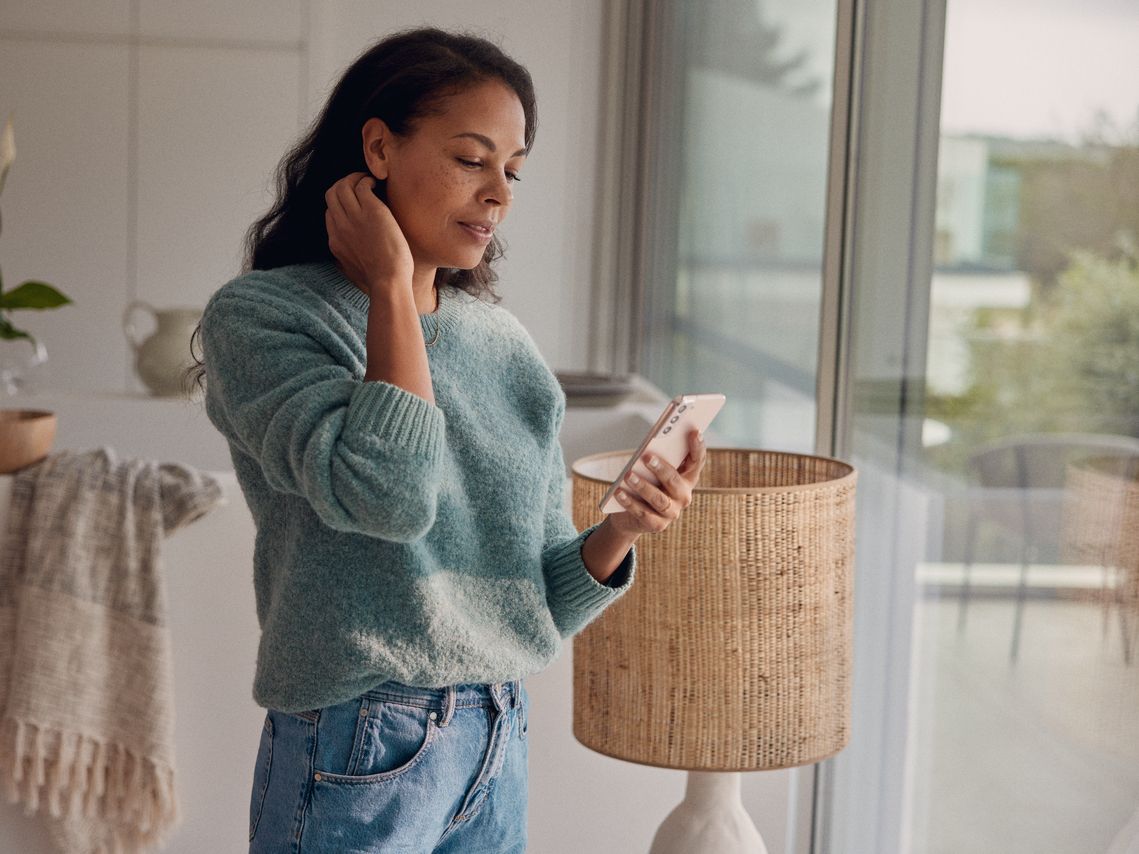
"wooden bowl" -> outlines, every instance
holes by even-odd
[[[0,409],[0,474],[9,474],[43,459],[49,454],[55,438],[57,418],[55,413],[41,410],[11,409]]]

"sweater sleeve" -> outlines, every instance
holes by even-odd
[[[202,344],[206,366],[206,409],[210,419],[236,448],[257,460],[271,488],[304,497],[320,520],[333,529],[408,543],[421,537],[435,524],[445,423],[442,410],[420,397],[387,382],[362,381],[332,355],[315,334],[321,323],[300,307],[293,310],[265,299],[220,294],[209,302],[202,320]]]
[[[631,587],[634,580],[636,563],[635,547],[631,549],[606,584],[600,583],[589,574],[582,558],[582,547],[586,539],[600,525],[594,525],[578,533],[565,507],[567,479],[563,454],[559,443],[554,440],[548,471],[548,490],[546,500],[544,526],[543,571],[547,584],[546,599],[554,622],[562,638],[568,638],[577,633]]]

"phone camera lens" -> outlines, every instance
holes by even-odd
[[[667,426],[662,430],[662,434],[666,434],[670,432],[672,428],[671,426]]]
[[[678,410],[678,414],[683,412],[688,408],[686,403],[685,405],[681,405]]]
[[[680,419],[678,415],[674,415],[669,421],[670,425],[675,423],[675,422]]]

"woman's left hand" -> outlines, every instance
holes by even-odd
[[[631,471],[615,494],[626,512],[609,514],[606,521],[620,532],[630,535],[661,532],[680,516],[682,511],[689,506],[694,488],[698,481],[706,459],[706,449],[698,431],[694,430],[689,435],[689,453],[678,469],[662,459],[646,454],[642,459],[661,483],[658,488]]]
[[[606,584],[622,562],[640,534],[663,532],[690,504],[693,491],[705,463],[706,448],[697,430],[692,430],[689,436],[689,453],[678,469],[658,458],[655,468],[647,454],[645,461],[661,484],[657,487],[638,477],[635,484],[627,475],[617,492],[618,498],[625,512],[610,513],[586,539],[582,547],[582,558],[587,570],[599,583]]]

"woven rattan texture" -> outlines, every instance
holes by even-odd
[[[1116,593],[1122,605],[1139,614],[1139,461],[1134,458],[1100,457],[1069,465],[1066,471],[1062,541],[1062,557],[1069,562],[1116,568],[1121,572],[1120,586]]]
[[[639,538],[637,579],[631,590],[574,639],[574,734],[584,745],[604,754],[649,765],[700,770],[756,770],[804,765],[834,754],[848,742],[850,728],[855,472],[847,463],[826,458],[759,450],[712,449],[690,507],[664,532]],[[579,464],[611,455],[596,455],[574,463],[573,516],[579,530],[602,519],[597,505],[608,483],[579,473]]]

